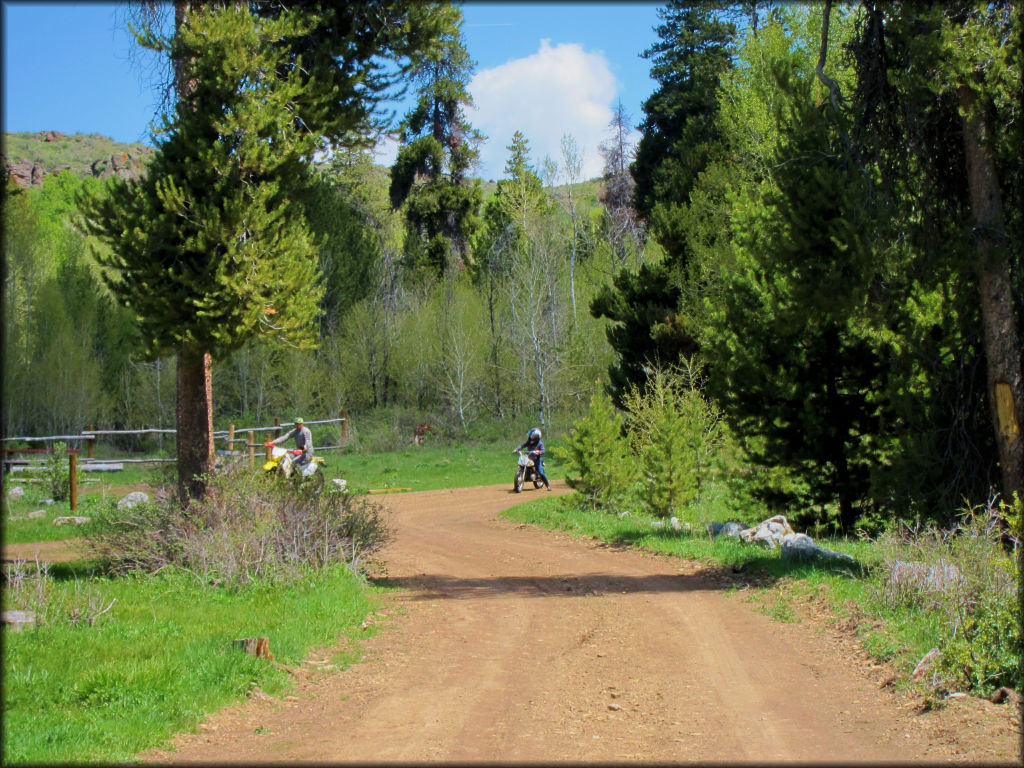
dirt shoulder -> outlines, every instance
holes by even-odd
[[[846,634],[819,622],[779,623],[759,613],[739,594],[726,592],[728,577],[684,561],[611,547],[505,521],[499,512],[530,497],[497,486],[385,496],[397,535],[384,554],[387,584],[401,588],[387,595],[373,620],[386,626],[363,644],[364,660],[342,671],[324,672],[323,654],[296,671],[297,690],[280,700],[259,696],[209,717],[198,733],[176,737],[173,751],[153,751],[142,757],[151,762],[278,762],[295,760],[340,762],[577,761],[815,762],[1020,761],[1019,712],[978,700],[958,700],[939,710],[920,715],[918,702],[886,689],[881,673]]]

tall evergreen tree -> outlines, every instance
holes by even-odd
[[[637,208],[646,219],[653,235],[664,248],[670,262],[679,259],[685,251],[685,235],[679,225],[678,210],[687,205],[690,192],[699,174],[712,158],[720,132],[715,120],[718,110],[719,76],[731,66],[730,55],[735,33],[735,25],[723,19],[721,2],[671,0],[659,13],[662,22],[656,30],[660,40],[642,54],[652,61],[651,76],[659,85],[643,105],[644,117],[639,127],[642,134],[632,171],[636,181],[635,196]]]
[[[923,7],[866,0],[853,51],[858,80],[852,104],[858,119],[853,132],[865,156],[874,160],[881,180],[880,191],[892,205],[892,230],[914,242],[924,254],[958,251],[962,258],[953,271],[974,285],[987,373],[987,398],[993,437],[997,448],[1003,495],[1024,494],[1024,325],[1021,306],[1024,289],[1024,224],[1020,146],[1024,136],[1022,121],[1021,11],[1017,3],[944,2]]]
[[[465,107],[473,104],[467,88],[474,66],[461,40],[462,11],[446,3],[439,8],[438,15],[443,21],[444,29],[436,45],[431,48],[411,74],[418,93],[417,105],[406,116],[402,126],[402,145],[391,171],[391,202],[396,209],[404,205],[407,226],[406,259],[413,267],[424,266],[437,273],[443,273],[450,265],[463,266],[470,260],[469,245],[478,224],[483,195],[479,180],[467,176],[479,155],[478,146],[482,139],[465,118]]]
[[[87,230],[111,245],[111,254],[99,257],[108,268],[110,289],[136,314],[146,354],[154,356],[173,350],[177,355],[178,399],[177,417],[179,489],[184,496],[201,494],[213,465],[211,355],[229,352],[256,334],[271,333],[295,345],[310,344],[319,295],[313,241],[292,193],[307,180],[307,164],[323,137],[339,142],[372,122],[374,100],[390,82],[381,72],[380,58],[410,53],[410,43],[431,36],[433,24],[408,25],[415,20],[429,21],[429,9],[416,3],[363,6],[213,6],[190,10],[187,3],[176,4],[176,33],[170,41],[149,37],[144,42],[168,53],[175,65],[179,103],[167,121],[148,175],[136,183],[117,182],[108,196],[84,201]]]
[[[653,61],[651,75],[660,85],[642,106],[645,116],[639,127],[642,134],[631,169],[636,183],[634,194],[636,208],[645,219],[648,232],[665,250],[664,262],[643,267],[635,274],[619,274],[611,286],[606,286],[590,305],[593,316],[611,319],[607,334],[619,361],[609,369],[613,399],[620,407],[628,384],[643,387],[650,366],[669,366],[698,349],[694,331],[679,311],[690,258],[685,225],[690,192],[698,176],[713,157],[720,134],[715,119],[718,110],[719,76],[730,67],[730,48],[736,27],[721,17],[722,3],[672,0],[658,13],[663,23],[656,28],[660,41],[643,53]]]

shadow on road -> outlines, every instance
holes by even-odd
[[[382,578],[371,580],[378,587],[408,590],[414,600],[498,598],[511,595],[519,597],[587,597],[614,594],[657,593],[722,590],[742,581],[740,575],[712,569],[694,574],[675,574],[640,576],[627,576],[608,574],[590,574],[583,576],[561,576],[541,577],[519,576],[497,576],[474,578],[426,574],[412,577]]]

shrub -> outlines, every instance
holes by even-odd
[[[564,445],[553,449],[554,456],[566,463],[566,483],[581,493],[587,506],[594,509],[614,509],[617,503],[629,490],[636,476],[636,470],[626,442],[622,436],[622,417],[616,413],[609,397],[604,392],[597,392],[591,397],[589,413],[576,423],[564,439]]]
[[[205,496],[182,507],[172,494],[161,494],[156,501],[123,510],[111,503],[95,517],[85,532],[89,548],[110,569],[116,572],[139,570],[151,572],[170,566],[187,569],[207,583],[233,587],[255,581],[292,581],[309,569],[319,569],[341,561],[358,571],[366,556],[377,550],[390,536],[379,506],[356,494],[318,490],[309,485],[265,477],[236,466],[212,475]]]
[[[50,484],[51,497],[56,501],[66,501],[70,496],[70,471],[66,451],[67,445],[63,442],[59,441],[54,443],[52,453],[48,455],[45,464],[45,472]]]
[[[707,486],[712,466],[727,440],[720,412],[700,393],[700,379],[691,360],[685,368],[656,369],[649,375],[646,387],[642,390],[633,385],[625,395],[625,404],[629,413],[628,425],[631,444],[642,471],[641,496],[653,514],[664,517],[680,514],[689,504],[701,501],[702,492]]]
[[[901,524],[880,537],[882,564],[874,590],[877,598],[893,607],[906,606],[938,613],[942,625],[939,646],[942,650],[934,683],[945,688],[961,688],[985,695],[1003,685],[1019,689],[1022,684],[1021,659],[1024,654],[1020,628],[1021,619],[1018,552],[1006,553],[999,515],[1013,526],[1016,506],[997,507],[994,502],[964,509],[957,526],[950,530]]]

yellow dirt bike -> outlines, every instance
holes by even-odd
[[[326,463],[324,458],[316,456],[307,464],[296,467],[293,459],[303,453],[298,449],[286,449],[267,441],[264,446],[270,449],[270,458],[263,464],[263,471],[268,474],[278,474],[286,479],[294,476],[303,482],[308,482],[319,488],[325,484],[323,468]]]

